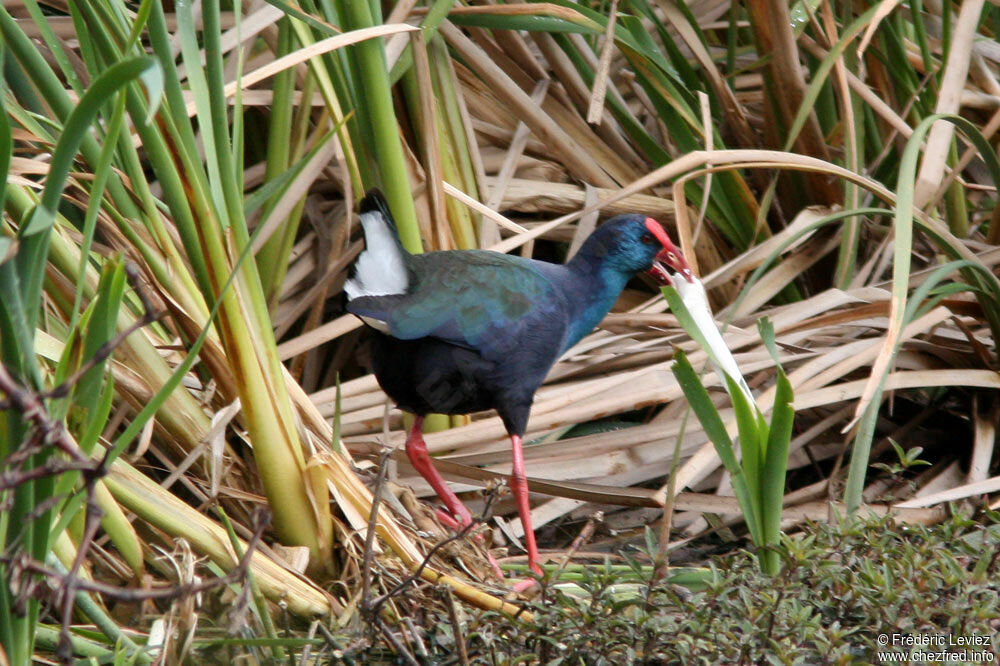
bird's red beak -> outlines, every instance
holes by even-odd
[[[663,245],[663,249],[656,255],[653,266],[646,272],[663,285],[671,285],[670,269],[681,276],[689,282],[693,282],[693,274],[680,249],[675,246],[661,225],[656,220],[646,217],[645,224],[647,228]]]

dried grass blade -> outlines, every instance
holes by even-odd
[[[608,84],[609,71],[615,42],[614,37],[618,6],[618,0],[613,0],[608,10],[608,19],[605,32],[605,38],[596,72],[587,115],[587,122],[593,124],[599,123],[603,113],[603,106]]]
[[[960,94],[965,87],[969,69],[970,57],[985,0],[964,0],[961,4],[944,72],[941,79],[936,108],[937,114],[953,114],[959,111]],[[942,121],[933,125],[927,137],[927,145],[921,167],[914,186],[913,204],[922,209],[936,190],[943,177],[955,127],[952,123]]]
[[[471,40],[446,20],[440,27],[441,33],[456,50],[497,94],[515,109],[521,119],[528,125],[539,139],[551,145],[570,170],[580,178],[599,186],[611,187],[615,184],[608,175],[595,164],[565,130],[544,113],[516,83]]]

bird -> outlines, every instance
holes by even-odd
[[[568,263],[558,264],[485,250],[450,250],[411,254],[402,245],[386,201],[376,188],[368,192],[359,206],[365,246],[353,265],[344,287],[347,297],[346,309],[371,328],[371,362],[378,384],[400,409],[415,415],[404,446],[413,467],[432,487],[458,527],[473,523],[472,515],[435,469],[423,438],[423,421],[428,413],[465,414],[495,409],[504,424],[512,445],[512,470],[509,482],[523,527],[530,570],[541,576],[538,550],[532,526],[522,443],[535,393],[558,358],[602,321],[630,279],[645,271],[661,284],[670,284],[671,278],[692,281],[691,268],[658,221],[641,214],[620,214],[597,226]]]

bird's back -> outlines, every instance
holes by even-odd
[[[347,309],[377,330],[372,342],[373,366],[381,387],[404,409],[418,413],[466,413],[496,408],[510,427],[522,432],[533,396],[567,343],[572,315],[562,275],[566,267],[488,251],[460,250],[411,255],[401,247],[390,219],[381,206],[368,206],[362,213],[368,254],[359,258],[349,285]]]
[[[449,251],[410,256],[411,282],[406,294],[356,298],[347,307],[354,314],[385,323],[385,330],[374,335],[372,353],[374,369],[381,386],[403,409],[417,413],[468,413],[495,408],[510,426],[522,431],[533,396],[562,350],[569,327],[563,299],[549,281],[518,257],[483,251]]]
[[[543,263],[487,251],[457,250],[407,256],[409,282],[404,293],[375,296],[361,296],[350,300],[347,308],[392,337],[404,340],[433,337],[454,345],[475,350],[490,360],[502,360],[541,333],[548,338],[563,336],[568,314],[564,297],[541,268],[533,265]]]

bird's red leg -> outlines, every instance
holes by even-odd
[[[515,496],[518,510],[524,531],[524,537],[528,553],[528,560],[530,569],[540,575],[544,574],[538,563],[538,552],[531,521],[529,497],[524,462],[521,435],[511,435],[512,447],[512,471],[510,479],[510,486]]]
[[[434,467],[422,435],[423,416],[416,416],[405,445],[406,452],[413,466],[432,487],[451,513],[451,516],[439,510],[438,517],[452,529],[468,525],[473,522],[471,514],[467,508],[449,487]],[[486,550],[487,558],[492,571],[498,578],[503,579],[503,573],[494,557]],[[477,539],[482,541],[482,536],[477,534]]]
[[[458,521],[460,525],[464,526],[472,523],[472,517],[469,511],[450,488],[434,467],[422,435],[422,426],[424,418],[420,416],[416,416],[405,445],[406,452],[413,466],[424,479],[428,482],[451,513]]]

